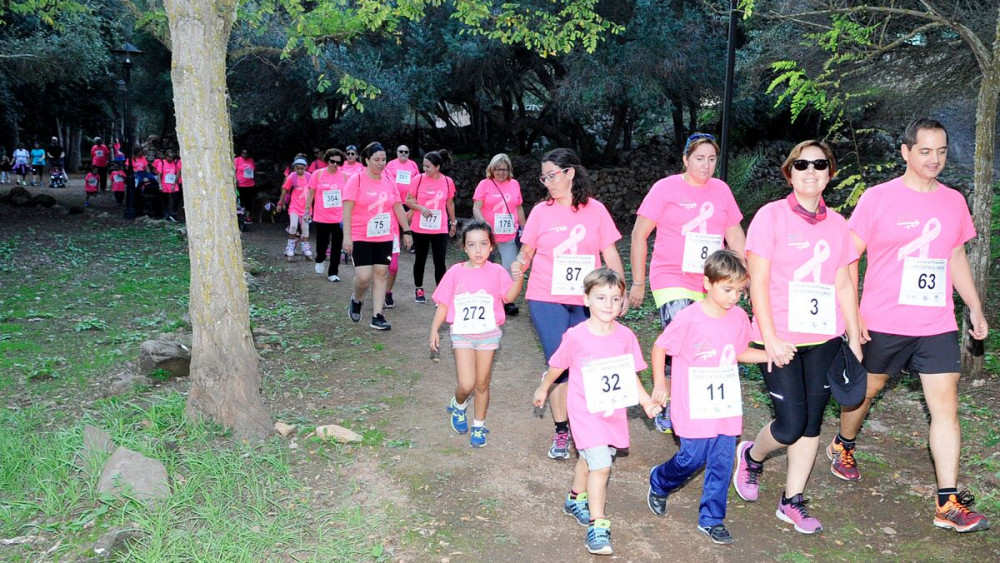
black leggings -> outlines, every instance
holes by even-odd
[[[177,220],[179,211],[183,203],[183,198],[181,190],[170,193],[164,193],[163,198],[165,201],[165,212],[166,216],[176,218]]]
[[[772,400],[775,414],[771,427],[771,433],[775,440],[786,446],[794,443],[801,437],[819,437],[824,410],[831,394],[826,374],[840,346],[841,337],[836,337],[824,343],[808,346],[799,346],[793,360],[783,368],[773,365],[769,374],[766,362],[759,365]]]
[[[316,231],[317,240],[316,240],[315,263],[322,263],[326,258],[326,252],[329,244],[331,249],[330,264],[328,270],[328,276],[334,275],[338,275],[340,260],[340,251],[343,241],[343,229],[341,224],[337,223],[328,223],[314,222],[313,225]]]
[[[436,284],[440,282],[446,271],[445,259],[449,237],[448,233],[430,234],[419,233],[413,232],[412,237],[415,250],[415,259],[413,271],[415,287],[423,288],[424,271],[429,247],[432,253],[433,257]]]

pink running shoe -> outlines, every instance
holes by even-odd
[[[822,526],[819,520],[809,515],[806,508],[808,501],[804,500],[802,494],[798,494],[793,496],[788,504],[783,504],[779,498],[778,506],[775,514],[781,520],[787,523],[793,524],[796,531],[805,534],[813,534],[822,530]]]
[[[739,496],[745,501],[752,502],[757,500],[759,491],[758,480],[763,470],[763,464],[755,463],[748,461],[746,454],[752,447],[755,442],[749,441],[743,441],[738,444],[736,455],[736,468],[733,475],[733,482],[734,488]]]

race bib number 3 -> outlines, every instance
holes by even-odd
[[[342,207],[341,194],[341,190],[328,190],[323,192],[322,198],[323,200],[323,208],[338,208]]]
[[[791,332],[822,334],[831,336],[836,335],[836,305],[834,285],[809,282],[793,282],[789,283],[788,327]]]
[[[388,235],[390,231],[391,222],[389,213],[385,212],[374,215],[367,223],[367,237],[382,237]]]
[[[441,210],[432,210],[431,214],[429,217],[422,214],[420,216],[419,224],[421,229],[432,231],[440,230],[442,223],[442,214]]]
[[[583,295],[583,280],[585,276],[595,269],[595,257],[590,255],[566,254],[554,255],[551,289],[551,295]]]
[[[516,232],[513,219],[512,214],[508,213],[497,213],[494,217],[494,233],[500,235],[506,235],[513,234]]]
[[[926,258],[906,257],[904,263],[898,303],[904,305],[911,305],[929,307],[942,307],[946,305],[946,278],[947,260]]]
[[[737,364],[727,366],[715,367],[690,367],[688,371],[689,375],[689,387],[688,394],[691,420],[717,419],[742,416],[742,401]]]
[[[494,308],[494,296],[484,293],[465,293],[454,296],[454,316],[452,331],[456,334],[479,334],[495,330],[497,326]]]
[[[608,417],[617,409],[629,407],[638,404],[638,388],[633,356],[628,354],[594,360],[583,366],[582,373],[587,409],[592,414],[603,413]]]
[[[722,249],[722,235],[703,234],[703,233],[688,232],[685,236],[682,263],[682,271],[688,273],[702,274],[704,270],[704,263],[708,256],[717,250]]]

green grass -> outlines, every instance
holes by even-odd
[[[286,447],[277,438],[258,443],[234,443],[221,428],[184,419],[184,397],[179,392],[150,400],[114,398],[98,402],[79,423],[53,430],[49,413],[42,407],[0,411],[0,480],[0,534],[4,537],[40,533],[64,539],[56,555],[77,554],[102,531],[113,526],[136,528],[142,536],[129,552],[129,561],[245,561],[280,560],[292,553],[302,560],[345,561],[371,557],[376,545],[368,536],[376,524],[355,505],[333,512],[313,509],[311,491],[292,476]],[[172,495],[160,502],[147,504],[128,499],[102,498],[95,492],[102,458],[94,460],[81,472],[74,464],[82,439],[82,426],[88,422],[108,430],[116,443],[163,462],[171,478]]]

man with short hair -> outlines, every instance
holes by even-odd
[[[416,163],[409,158],[410,150],[406,145],[399,145],[396,151],[397,157],[388,163],[383,172],[384,176],[394,182],[401,200],[405,202],[407,197],[411,182],[420,172]],[[385,301],[385,308],[395,307],[392,292],[397,275],[399,262],[398,257],[400,253],[396,252],[392,256],[390,264]],[[408,212],[408,208],[404,203],[404,207]]]
[[[853,409],[841,408],[840,432],[827,449],[833,474],[847,481],[861,479],[854,456],[855,440],[870,407],[872,398],[884,387],[888,378],[905,370],[919,375],[930,417],[929,443],[937,478],[936,526],[963,533],[989,529],[987,517],[970,509],[975,498],[967,491],[957,490],[961,437],[958,415],[958,384],[961,368],[958,328],[954,312],[953,289],[959,293],[971,313],[971,337],[985,340],[989,331],[964,245],[976,234],[964,195],[937,181],[947,159],[948,136],[943,123],[923,117],[907,126],[900,152],[907,168],[902,176],[866,190],[848,222],[859,254],[867,251],[867,266],[861,302],[863,361],[869,374],[866,400]],[[857,262],[852,271],[857,281]]]

